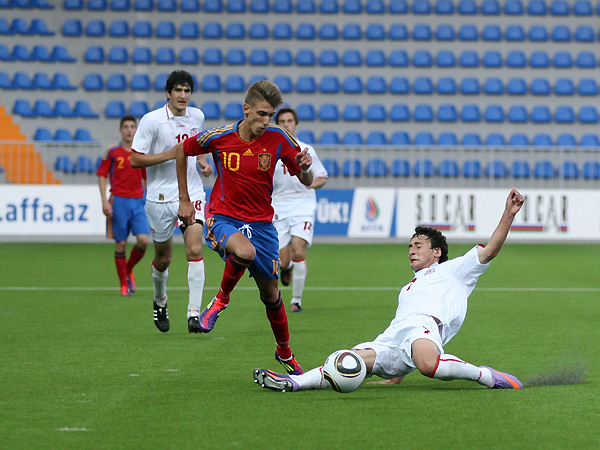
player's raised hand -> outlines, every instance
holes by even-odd
[[[206,177],[209,177],[213,172],[212,168],[205,159],[201,160],[199,157],[197,161],[201,169],[201,174]]]
[[[311,167],[312,163],[312,158],[309,152],[308,153],[308,148],[304,148],[303,150],[296,155],[296,161],[300,166],[302,170],[307,170]]]
[[[507,212],[512,213],[510,214],[516,215],[521,208],[524,203],[524,198],[514,187],[509,194],[507,199],[505,208]]]
[[[186,225],[192,225],[195,221],[195,210],[193,205],[190,200],[180,200],[179,205],[178,212],[178,216],[181,221]]]

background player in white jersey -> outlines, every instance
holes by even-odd
[[[148,113],[142,117],[133,141],[131,161],[132,167],[147,167],[147,188],[146,211],[154,243],[155,255],[152,264],[152,278],[154,290],[154,323],[161,332],[169,331],[170,325],[167,308],[167,290],[168,268],[172,258],[173,242],[172,238],[178,219],[179,198],[173,146],[202,131],[204,116],[201,110],[188,106],[194,86],[193,78],[187,71],[173,71],[167,79],[165,89],[168,102],[164,107]],[[187,277],[189,290],[188,316],[188,332],[200,333],[198,320],[204,286],[205,274],[202,250],[205,194],[194,157],[189,165],[187,174],[190,195],[196,211],[196,223],[188,226],[181,226],[185,243],[185,248],[188,265]],[[203,174],[207,176],[213,172],[203,155],[196,158]]]
[[[315,190],[323,187],[326,183],[328,174],[313,147],[298,140],[298,145],[303,149],[307,148],[312,158],[313,183],[306,188],[296,177],[289,174],[280,160],[277,164],[274,175],[274,186],[272,198],[272,204],[275,212],[273,221],[278,233],[281,264],[281,283],[285,286],[289,286],[291,278],[293,285],[292,289],[291,312],[302,312],[302,297],[307,273],[306,252],[311,245],[314,231],[315,215],[317,205]],[[298,123],[298,116],[293,108],[281,108],[275,118],[276,124],[284,128],[295,137]]]
[[[478,279],[487,269],[491,260],[498,254],[508,234],[514,218],[524,203],[524,197],[514,188],[508,196],[500,222],[491,236],[487,246],[478,245],[470,250],[463,256],[448,260],[448,247],[444,236],[433,227],[417,227],[410,241],[408,254],[410,267],[415,273],[414,278],[400,291],[396,315],[389,327],[373,341],[357,345],[353,348],[365,362],[368,376],[377,375],[387,380],[379,384],[399,384],[404,376],[417,369],[425,376],[448,381],[457,379],[474,381],[491,388],[500,389],[518,389],[523,386],[515,376],[484,366],[477,367],[443,351],[443,346],[458,332],[465,318],[468,298],[475,287]],[[254,379],[261,387],[282,391],[291,391],[329,388],[329,383],[323,379],[322,365],[297,377],[261,369],[254,370]]]

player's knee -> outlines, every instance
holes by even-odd
[[[141,251],[145,251],[147,247],[149,242],[149,238],[148,235],[138,235],[136,244],[139,250]]]
[[[171,263],[172,257],[171,255],[160,255],[156,254],[154,260],[154,264],[157,269],[161,271],[163,271],[167,269]]]
[[[424,359],[414,361],[417,366],[417,368],[421,374],[427,377],[431,378],[435,372],[437,365],[437,360],[433,360],[428,358]]]
[[[252,244],[248,244],[250,245],[243,246],[235,251],[235,255],[245,260],[249,261],[253,261],[256,257],[256,250]]]
[[[193,242],[195,243],[190,243],[186,244],[186,252],[189,260],[190,259],[200,259],[202,256],[202,242]]]

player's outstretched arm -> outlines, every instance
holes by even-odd
[[[175,159],[175,152],[173,148],[171,150],[164,152],[156,154],[142,154],[132,150],[130,161],[132,168],[142,168],[151,166]]]
[[[195,211],[193,205],[190,200],[187,182],[187,156],[184,152],[183,141],[174,147],[175,153],[176,169],[179,193],[179,201],[178,216],[186,225],[190,225],[194,223],[195,219]]]
[[[521,208],[524,202],[524,198],[514,187],[509,194],[506,201],[505,208],[499,223],[491,236],[489,241],[485,248],[478,248],[478,254],[479,260],[482,264],[486,264],[499,254],[499,252],[505,241],[515,217]]]
[[[296,156],[296,161],[301,168],[301,172],[297,174],[298,179],[306,186],[310,186],[313,182],[313,175],[310,169],[312,162],[312,158],[308,151],[308,147],[299,152]]]

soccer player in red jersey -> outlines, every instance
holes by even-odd
[[[122,139],[119,145],[108,149],[97,171],[103,212],[106,216],[112,236],[115,241],[115,262],[120,283],[121,295],[130,297],[136,290],[133,268],[143,257],[149,240],[150,229],[144,208],[145,200],[145,182],[146,176],[145,169],[132,169],[130,162],[132,141],[137,127],[136,119],[132,116],[124,116],[120,122],[120,132]],[[129,259],[126,258],[127,239],[130,233],[136,235],[136,244],[131,251]],[[107,199],[107,179],[110,175],[111,197]]]
[[[247,268],[258,288],[277,344],[275,356],[291,375],[304,373],[289,348],[289,334],[287,316],[278,286],[278,272],[280,264],[277,232],[272,223],[273,213],[271,199],[275,166],[278,160],[282,160],[290,174],[294,174],[306,187],[312,183],[313,177],[310,168],[312,160],[307,150],[301,150],[294,137],[283,128],[269,124],[276,110],[283,102],[280,90],[274,83],[264,80],[252,84],[247,91],[243,109],[245,118],[237,123],[204,131],[176,146],[177,175],[179,187],[179,216],[184,223],[193,223],[194,209],[189,197],[186,176],[188,156],[212,153],[217,167],[218,175],[211,193],[204,233],[207,244],[221,255],[226,262],[223,276],[218,293],[200,315],[200,325],[203,332],[211,331],[220,313],[228,306],[230,294]]]

